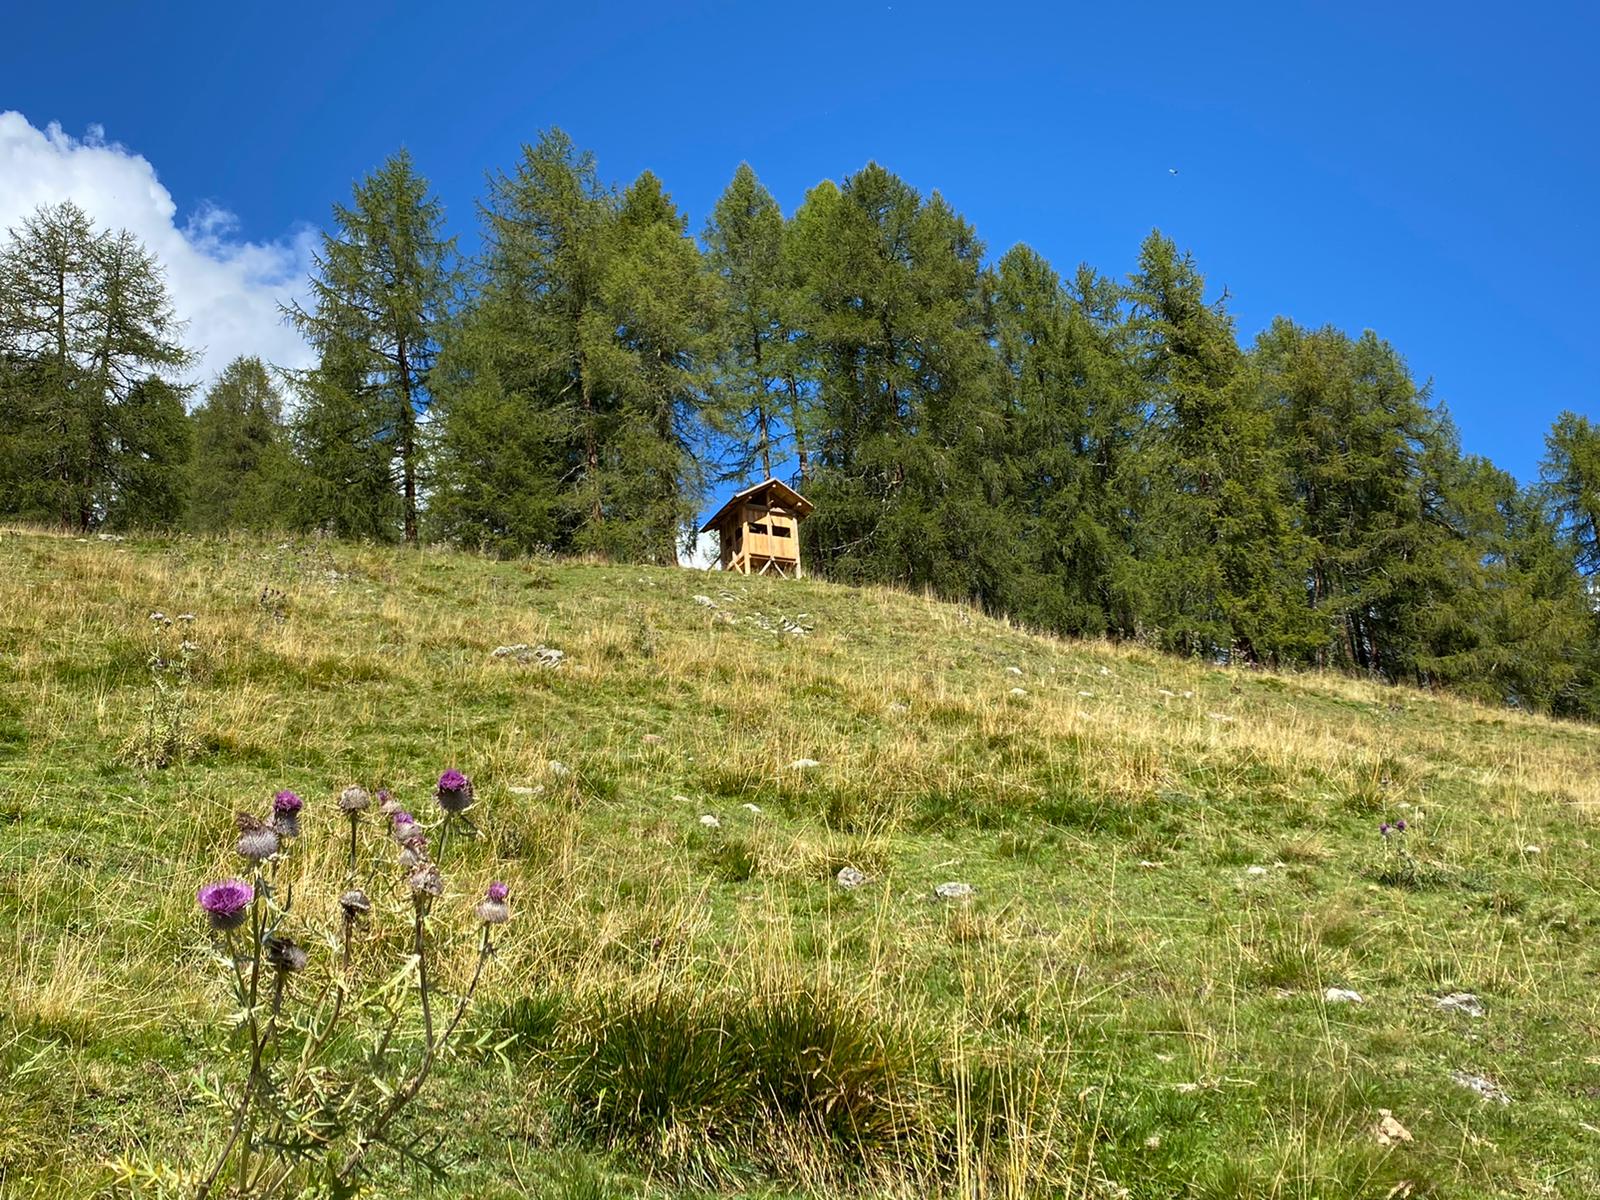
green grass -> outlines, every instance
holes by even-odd
[[[306,796],[310,864],[336,859],[343,830],[332,803],[346,782],[390,787],[422,816],[432,777],[451,764],[475,777],[481,835],[455,858],[437,922],[447,981],[470,965],[469,904],[489,877],[512,883],[516,913],[479,995],[470,1050],[448,1060],[414,1118],[446,1134],[454,1171],[440,1194],[485,1197],[885,1195],[1284,1198],[1592,1196],[1600,1193],[1600,731],[1347,679],[1222,671],[1128,647],[1045,640],[963,608],[887,591],[631,567],[521,563],[291,541],[89,540],[0,533],[0,1197],[115,1195],[116,1162],[139,1164],[142,1195],[205,1162],[224,1129],[200,1082],[238,1078],[194,887],[230,870],[230,815],[290,786]],[[151,714],[150,658],[192,640],[171,765],[139,768],[128,748]],[[491,659],[493,647],[518,641],[567,651],[558,671]],[[1451,1082],[1452,1071],[1489,1075],[1513,1100],[1498,1106]],[[1465,989],[1488,1008],[1481,1020],[1436,1010],[1431,997]],[[421,1193],[425,1183],[386,1162],[375,1195]],[[1385,1149],[1372,1136],[1384,1108],[1415,1138]],[[950,879],[975,885],[971,903],[935,902],[932,887]],[[1402,856],[1375,828],[1402,815],[1411,825]],[[316,945],[303,998],[326,983],[330,953]],[[193,626],[155,627],[150,611],[195,614]],[[832,882],[844,865],[870,880],[849,893]],[[1327,987],[1355,988],[1362,1004],[1326,1004]],[[772,631],[803,613],[808,637]]]

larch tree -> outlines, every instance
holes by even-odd
[[[323,236],[312,279],[310,307],[294,304],[285,311],[322,358],[315,377],[302,376],[306,416],[301,426],[302,440],[330,436],[350,439],[349,447],[311,446],[312,456],[325,460],[363,459],[362,447],[388,456],[399,500],[401,533],[407,543],[417,542],[423,470],[420,426],[431,401],[429,378],[437,353],[439,330],[451,311],[457,280],[455,241],[443,234],[444,212],[404,149],[355,186],[351,204],[334,206],[334,228]],[[381,529],[380,513],[358,523]]]
[[[1585,417],[1569,411],[1561,414],[1545,438],[1545,453],[1540,465],[1542,498],[1573,547],[1578,567],[1586,577],[1600,573],[1600,429]]]
[[[166,519],[172,505],[138,493],[139,487],[167,487],[161,473],[186,468],[186,448],[167,420],[186,390],[171,377],[191,363],[158,261],[130,232],[99,232],[81,208],[67,202],[38,210],[10,232],[0,252],[0,361],[4,366],[0,460],[11,465],[0,498],[15,513],[87,530],[111,519]]]
[[[192,498],[187,523],[194,531],[211,532],[233,529],[266,529],[289,526],[294,505],[294,469],[282,403],[268,369],[260,358],[241,356],[227,365],[193,414],[195,445]]]
[[[785,318],[789,310],[784,218],[776,202],[747,164],[741,164],[715,207],[704,234],[708,262],[724,284],[718,368],[719,428],[735,449],[727,473],[730,478],[746,480],[760,463],[761,478],[772,478],[774,461],[785,458],[785,444],[798,430],[799,383],[791,364],[793,334]]]
[[[603,300],[616,338],[607,356],[606,384],[615,397],[617,420],[604,460],[606,506],[620,519],[606,523],[593,548],[614,557],[676,565],[678,544],[693,527],[705,480],[705,412],[716,346],[717,284],[686,230],[687,223],[653,174],[645,172],[626,190],[610,232]]]

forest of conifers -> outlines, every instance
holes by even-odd
[[[1127,279],[1054,267],[1024,245],[990,261],[976,231],[936,193],[925,197],[879,165],[815,186],[787,219],[747,166],[738,169],[698,239],[655,175],[614,188],[561,132],[549,132],[493,177],[481,205],[481,252],[460,256],[429,186],[403,151],[357,185],[323,237],[306,301],[284,311],[315,351],[316,366],[299,372],[241,357],[201,393],[156,260],[130,234],[99,230],[71,203],[38,210],[0,245],[0,515],[79,529],[312,530],[352,539],[445,541],[497,554],[588,553],[620,561],[673,563],[715,483],[784,474],[817,504],[802,534],[809,568],[835,579],[929,588],[1061,634],[1133,638],[1211,660],[1354,670],[1576,716],[1600,716],[1600,627],[1588,578],[1600,565],[1600,428],[1569,412],[1549,431],[1540,480],[1528,487],[1461,447],[1449,417],[1383,338],[1277,320],[1247,347],[1190,257],[1158,232],[1148,236]]]

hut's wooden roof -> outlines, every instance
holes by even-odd
[[[810,514],[814,507],[813,503],[777,478],[771,478],[735,493],[705,524],[699,532],[708,532],[716,528],[739,505],[769,490],[778,503],[792,511],[798,519]]]

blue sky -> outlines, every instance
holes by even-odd
[[[1550,421],[1563,409],[1600,409],[1600,237],[1593,218],[1600,192],[1594,127],[1600,116],[1600,76],[1589,61],[1600,40],[1600,16],[1575,4],[1475,10],[1463,5],[936,4],[899,0],[861,4],[713,2],[429,7],[397,5],[13,5],[0,51],[0,108],[81,138],[90,127],[148,161],[175,204],[178,227],[208,204],[235,214],[227,236],[253,247],[284,247],[397,145],[408,145],[470,247],[485,171],[511,165],[522,143],[553,123],[596,152],[605,176],[624,181],[647,167],[659,173],[698,229],[738,162],[748,159],[788,211],[810,185],[878,160],[924,190],[939,189],[975,224],[993,256],[1025,240],[1065,271],[1081,261],[1122,276],[1153,226],[1193,251],[1215,289],[1226,287],[1245,340],[1276,315],[1378,332],[1396,344],[1456,415],[1465,445],[1530,480]]]

